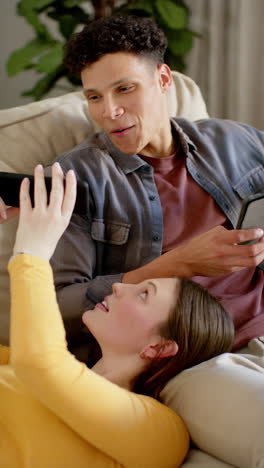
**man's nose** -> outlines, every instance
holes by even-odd
[[[113,119],[111,120],[117,119],[123,115],[124,111],[122,107],[116,102],[112,99],[105,99],[104,101],[103,116],[104,118],[108,118]]]

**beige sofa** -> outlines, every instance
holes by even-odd
[[[87,104],[81,92],[76,92],[61,97],[48,99],[38,102],[15,108],[0,111],[0,171],[5,171],[23,173],[32,173],[36,164],[40,162],[44,165],[57,155],[71,148],[97,129],[89,117]],[[174,81],[168,96],[168,103],[171,115],[184,117],[194,120],[208,117],[205,104],[198,87],[191,79],[177,72],[173,72]],[[12,250],[17,222],[17,220],[12,220],[0,226],[0,343],[8,344],[9,328],[9,283],[6,266]],[[231,466],[197,449],[191,449],[188,456],[183,468],[227,468]]]

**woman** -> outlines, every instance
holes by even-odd
[[[157,401],[160,391],[171,377],[183,369],[230,349],[233,337],[233,324],[218,302],[199,286],[187,280],[173,278],[149,280],[136,285],[114,284],[112,294],[83,315],[83,321],[100,345],[102,356],[91,371],[67,350],[64,328],[57,304],[49,260],[59,239],[70,220],[76,197],[76,180],[73,171],[67,172],[65,194],[63,187],[63,173],[57,162],[52,168],[53,186],[48,205],[42,166],[35,168],[35,205],[33,209],[29,197],[29,181],[25,178],[21,185],[20,200],[20,215],[13,256],[9,263],[11,286],[11,346],[9,363],[0,367],[0,466],[8,468],[46,468],[99,467],[156,468],[180,466],[188,450],[188,433],[182,420],[172,411]],[[2,347],[2,361],[7,361],[7,349]]]

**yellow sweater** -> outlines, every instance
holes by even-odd
[[[10,364],[0,365],[0,468],[106,468],[115,467],[138,468],[167,468],[180,466],[188,450],[189,439],[187,431],[182,421],[173,411],[151,398],[133,393],[121,388],[95,373],[80,362],[67,350],[64,327],[56,300],[52,272],[49,263],[39,258],[27,255],[19,255],[9,263],[12,296],[11,311],[11,341]],[[0,362],[6,362],[8,357],[8,348],[0,347]]]

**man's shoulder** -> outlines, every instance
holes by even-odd
[[[189,137],[191,133],[191,135],[203,137],[213,137],[221,135],[223,137],[240,137],[242,138],[247,135],[254,135],[257,133],[261,133],[261,131],[256,129],[250,125],[237,121],[226,119],[214,118],[210,118],[193,121],[188,120],[184,118],[178,117],[173,119]]]
[[[85,163],[85,166],[93,166],[94,164],[99,165],[101,160],[108,161],[110,164],[112,160],[109,149],[106,145],[102,137],[102,131],[91,135],[77,145],[61,154],[54,159],[50,164],[56,161],[60,163],[64,168],[72,168],[76,169],[81,166]]]
[[[193,122],[183,118],[177,118],[173,119],[178,126],[185,134],[194,145],[198,148],[207,148],[209,152],[221,151],[221,155],[225,149],[228,155],[231,150],[233,152],[242,148],[245,154],[256,152],[259,154],[263,155],[264,141],[264,132],[244,123],[231,120],[213,118],[198,120]]]
[[[105,152],[107,149],[101,137],[101,132],[99,133],[95,133],[91,135],[81,142],[67,151],[58,156],[57,159],[63,160],[68,159],[75,159],[77,155],[80,156],[88,152],[92,155],[96,154],[97,155]]]
[[[228,133],[235,131],[242,131],[248,128],[248,129],[253,128],[247,125],[240,122],[235,121],[226,119],[212,118],[202,119],[194,121],[189,120],[181,117],[177,117],[173,119],[185,132],[189,130],[195,132],[195,131],[202,134],[212,131],[220,130],[224,131]]]

